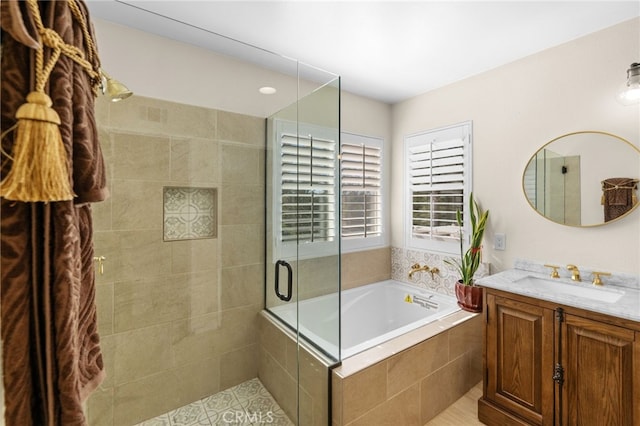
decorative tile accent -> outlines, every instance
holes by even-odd
[[[455,296],[455,283],[459,278],[459,274],[456,268],[451,266],[444,262],[445,259],[453,259],[454,257],[424,251],[409,249],[392,247],[391,252],[391,278],[395,280],[418,286],[424,288],[443,294]],[[408,275],[412,265],[416,263],[423,265],[427,265],[431,268],[435,267],[439,269],[438,273],[432,276],[430,272],[417,272],[410,280]],[[480,278],[490,274],[490,263],[482,263],[479,267],[476,273],[476,278]]]
[[[164,221],[164,241],[170,241],[212,238],[217,237],[217,188],[177,187],[163,187]]]
[[[258,379],[254,378],[243,383],[157,417],[138,424],[137,426],[217,426],[221,425],[250,426],[267,424],[273,426],[294,426],[275,400]]]

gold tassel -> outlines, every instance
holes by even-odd
[[[0,182],[0,196],[10,200],[30,202],[40,202],[72,200],[75,195],[72,189],[66,151],[61,136],[59,126],[61,122],[58,113],[52,108],[52,101],[45,91],[45,85],[59,57],[63,54],[84,68],[91,79],[95,94],[101,79],[100,74],[91,62],[86,59],[80,48],[65,43],[61,36],[51,29],[43,25],[37,0],[27,0],[27,4],[32,14],[37,31],[41,38],[41,47],[36,50],[34,67],[36,79],[35,90],[28,94],[26,103],[19,107],[16,114],[17,124],[13,147],[13,163],[7,177]],[[89,59],[97,61],[97,50],[89,32],[87,22],[75,0],[66,0],[74,17],[81,25],[87,46]],[[46,64],[44,60],[44,50],[45,46],[51,49],[51,54]]]
[[[31,92],[27,97],[27,102],[18,109],[16,115],[17,121],[13,152],[13,163],[10,171],[0,184],[0,196],[10,200],[29,202],[40,202],[72,200],[74,196],[70,183],[67,156],[60,132],[59,126],[61,122],[59,116],[55,110],[51,108],[53,102],[45,93],[37,92]]]

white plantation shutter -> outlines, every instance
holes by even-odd
[[[281,152],[281,241],[315,242],[332,241],[336,238],[335,220],[336,222],[335,200],[336,174],[335,169],[336,147],[336,141],[311,135],[301,136],[283,132],[280,136]]]
[[[408,238],[411,246],[453,253],[457,253],[459,249],[460,230],[456,220],[456,212],[465,210],[471,173],[470,154],[470,123],[464,125],[429,132],[407,138],[405,144],[408,191]]]
[[[363,143],[343,142],[341,146],[341,179],[342,215],[341,234],[342,238],[365,238],[380,237],[382,233],[382,208],[381,185],[382,176],[381,147]]]

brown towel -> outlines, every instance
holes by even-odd
[[[90,202],[100,201],[107,197],[104,165],[94,118],[94,97],[88,76],[80,66],[62,55],[51,75],[49,85],[49,94],[62,121],[60,129],[73,171],[73,187],[78,196],[75,202],[31,203],[14,202],[0,199],[1,265],[1,328],[3,348],[3,371],[5,391],[5,419],[7,426],[52,425],[87,425],[81,404],[105,377],[97,330],[95,303],[95,280],[93,268],[92,226]],[[23,2],[2,0],[1,131],[8,129],[15,123],[14,113],[33,86],[33,51],[29,46],[29,29],[34,27]],[[39,5],[45,27],[54,29],[67,42],[85,51],[84,38],[65,1],[41,1]],[[2,141],[3,151],[12,152],[13,136],[10,132]],[[12,162],[2,155],[2,175],[7,174]],[[78,0],[81,11],[90,23],[86,4]],[[17,19],[26,21],[21,26]]]
[[[638,180],[630,178],[609,178],[601,181],[603,194],[602,204],[604,205],[604,210],[605,222],[612,220],[624,214],[633,207],[635,198],[635,190],[637,187]]]
[[[636,180],[628,178],[609,178],[602,181],[602,186],[605,199],[605,205],[630,205],[631,203],[634,186],[637,182]]]

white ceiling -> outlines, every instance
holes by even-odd
[[[287,62],[265,51],[292,58],[339,75],[344,90],[390,103],[397,102],[616,24],[640,15],[640,1],[410,1],[142,1],[88,0],[92,17],[111,21],[276,68]],[[629,63],[640,61],[640,57],[629,58]]]

